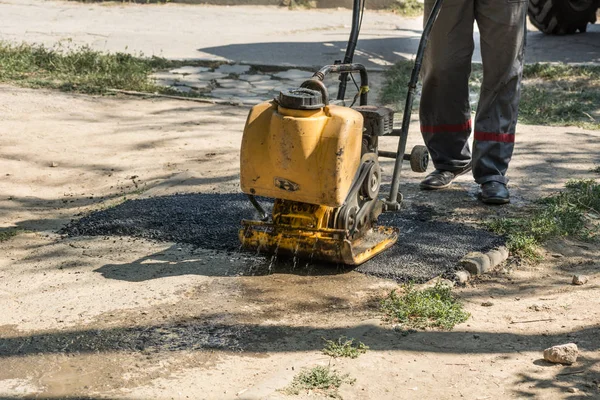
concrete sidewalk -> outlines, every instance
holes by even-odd
[[[279,7],[253,6],[196,6],[176,4],[158,5],[85,4],[70,2],[27,0],[5,0],[0,3],[0,39],[15,42],[40,43],[51,46],[60,41],[70,41],[76,44],[86,44],[98,50],[136,52],[173,58],[212,60],[225,60],[240,63],[285,66],[314,67],[330,63],[342,58],[350,29],[351,11],[346,9],[318,10],[290,10]],[[421,32],[421,18],[403,18],[388,12],[366,11],[355,60],[364,64],[371,69],[381,68],[403,59],[411,59],[416,50]],[[532,27],[528,37],[527,62],[600,63],[600,26],[592,25],[586,34],[559,37],[543,35]],[[474,60],[480,61],[479,40],[477,32],[475,38],[476,48]]]

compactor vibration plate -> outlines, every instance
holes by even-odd
[[[243,220],[239,235],[243,248],[261,253],[272,254],[283,254],[304,258],[351,265],[360,265],[393,245],[398,240],[398,230],[394,228],[381,226],[370,229],[359,237],[353,238],[349,237],[348,232],[342,229],[314,229],[283,226],[265,222]]]

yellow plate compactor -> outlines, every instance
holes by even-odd
[[[387,108],[367,105],[368,79],[365,67],[352,61],[364,10],[364,0],[354,0],[353,24],[344,62],[323,67],[299,87],[281,91],[277,99],[253,106],[248,116],[241,145],[241,187],[261,216],[260,220],[243,220],[239,235],[243,248],[263,253],[290,255],[352,265],[361,264],[394,244],[398,236],[397,228],[377,226],[377,220],[382,211],[395,211],[400,209],[399,178],[403,160],[409,160],[413,171],[425,172],[429,157],[425,146],[416,146],[409,155],[405,153],[412,104],[422,58],[427,38],[441,6],[441,0],[436,3],[425,27],[413,70],[401,129],[393,129],[393,111]],[[396,162],[389,195],[385,200],[380,200],[381,170],[378,157],[396,158]],[[360,73],[360,82],[355,100],[360,99],[360,106],[346,108],[344,98],[348,78],[353,73]],[[337,100],[330,101],[327,89],[323,82],[326,75],[332,73],[341,74]],[[386,152],[378,149],[378,137],[383,135],[399,136],[398,152]],[[270,216],[260,205],[255,196],[275,198]]]

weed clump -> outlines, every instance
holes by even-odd
[[[400,15],[407,17],[414,17],[422,15],[424,11],[424,4],[416,0],[395,0],[389,7],[390,10]]]
[[[453,295],[450,287],[438,283],[433,287],[422,290],[418,290],[413,284],[404,285],[401,295],[394,289],[386,298],[381,301],[381,308],[388,322],[400,324],[404,330],[416,329],[439,328],[450,331],[454,326],[467,320],[471,314],[463,310],[463,306]]]
[[[20,231],[19,229],[7,229],[9,230],[4,230],[0,231],[0,243],[3,242],[7,241],[12,238],[18,235]]]
[[[336,340],[338,341],[326,340],[325,339],[326,345],[322,351],[324,354],[333,357],[346,357],[354,359],[358,357],[360,354],[364,354],[370,348],[363,343],[359,341],[355,342],[354,338],[347,339],[349,338],[342,336]]]
[[[356,380],[350,379],[348,374],[340,374],[335,370],[333,370],[328,367],[317,366],[310,369],[305,369],[295,376],[291,384],[282,391],[289,395],[297,395],[304,391],[314,391],[333,398],[339,398],[337,391],[343,383],[353,384]]]

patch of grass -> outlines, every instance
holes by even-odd
[[[121,3],[142,4],[163,4],[180,2],[177,0],[67,0],[70,1],[85,3]]]
[[[592,180],[575,180],[567,183],[565,190],[556,195],[540,200],[529,213],[526,217],[503,218],[491,220],[487,224],[488,229],[494,232],[505,236],[507,240],[507,247],[514,255],[534,261],[540,258],[537,250],[542,243],[554,237],[569,236],[588,241],[597,239],[599,229],[598,219],[600,219],[600,184]]]
[[[454,326],[467,320],[470,314],[464,310],[462,304],[452,295],[450,287],[438,283],[433,287],[422,290],[418,290],[411,284],[404,285],[402,294],[398,294],[394,289],[386,298],[381,301],[381,308],[388,322],[401,324],[405,330],[412,329],[440,328],[450,331]]]
[[[600,165],[596,166],[590,169],[590,172],[597,173],[599,173],[600,175]]]
[[[357,358],[360,354],[364,354],[370,348],[363,343],[359,341],[355,343],[353,338],[348,339],[347,337],[342,336],[336,340],[338,341],[325,340],[326,344],[325,348],[321,351],[326,355],[333,357],[348,357],[353,359]]]
[[[24,87],[41,88],[50,88],[92,94],[104,94],[109,89],[116,89],[146,92],[156,92],[172,94],[172,90],[157,85],[148,77],[153,71],[178,66],[178,63],[157,57],[144,57],[121,53],[105,53],[94,50],[86,46],[80,46],[70,47],[60,44],[52,48],[48,48],[40,45],[21,44],[17,45],[0,41],[0,82],[16,84]]]
[[[304,391],[311,390],[330,397],[340,398],[337,391],[343,383],[353,384],[356,380],[350,379],[348,374],[339,374],[337,371],[330,369],[330,367],[317,366],[311,369],[305,369],[295,376],[291,384],[282,391],[289,395],[297,395]]]
[[[403,110],[403,107],[398,106],[405,101],[408,89],[408,85],[413,67],[413,61],[400,61],[396,63],[384,73],[384,83],[380,93],[380,101],[384,104],[394,105],[397,111]]]
[[[23,230],[10,228],[6,230],[0,230],[0,243],[3,242],[7,241],[14,237],[18,235]]]
[[[519,121],[528,124],[560,126],[573,125],[588,129],[600,129],[600,66],[580,66],[539,64],[525,65],[523,75],[522,94],[519,110]],[[392,106],[398,111],[403,111],[407,90],[407,86],[413,65],[412,61],[400,61],[386,72],[384,86],[381,92],[381,102]],[[479,64],[473,64],[470,82],[470,91],[474,100],[477,98],[483,79],[483,67]],[[472,101],[474,112],[477,105],[477,101]],[[414,106],[413,110],[418,109],[418,98]]]
[[[424,4],[416,0],[395,0],[393,4],[388,7],[389,10],[400,15],[407,17],[414,17],[418,16],[423,15],[424,9]]]
[[[281,3],[286,6],[290,9],[292,10],[297,9],[312,9],[317,7],[317,2],[314,0],[285,0]]]

